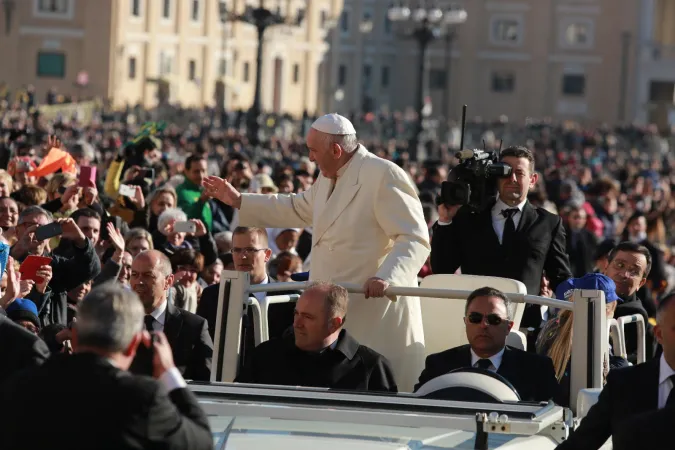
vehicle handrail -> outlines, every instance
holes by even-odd
[[[417,287],[410,287],[392,286],[385,290],[385,296],[412,296],[426,298],[446,298],[451,299],[462,298],[466,298],[473,291],[448,289],[432,289]],[[511,301],[519,303],[529,303],[567,310],[573,309],[572,303],[568,301],[518,293],[505,293]],[[279,282],[257,285],[251,285],[248,289],[248,293],[267,292],[273,292],[295,290],[303,290],[310,286],[312,282]],[[337,283],[351,293],[364,293],[365,291],[362,285],[347,283]]]
[[[646,362],[646,328],[643,316],[638,314],[628,316],[623,316],[616,319],[624,341],[624,353],[622,353],[623,358],[627,358],[625,343],[625,324],[635,323],[637,328],[637,337],[638,341],[637,350],[638,351],[637,358],[637,365]]]
[[[608,333],[612,339],[614,354],[622,357],[626,359],[626,354],[625,337],[623,333],[623,329],[619,325],[616,319],[611,319],[607,321],[608,329]]]

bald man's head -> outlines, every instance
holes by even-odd
[[[139,253],[132,262],[130,283],[131,287],[138,295],[141,299],[146,310],[146,314],[149,314],[166,300],[168,290],[173,284],[173,278],[171,264],[168,258],[162,253],[156,250],[150,250]]]

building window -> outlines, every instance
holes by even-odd
[[[388,66],[383,66],[381,69],[381,83],[380,83],[382,88],[387,88],[389,87],[390,79],[390,70]]]
[[[245,62],[243,66],[243,80],[244,82],[248,82],[249,80],[249,63],[247,62]]]
[[[173,65],[173,58],[171,55],[161,52],[160,55],[160,61],[159,72],[160,76],[166,75],[172,73]]]
[[[584,24],[575,23],[569,25],[566,30],[565,35],[566,40],[568,44],[573,45],[586,45],[589,41],[589,30],[588,26]]]
[[[320,27],[321,29],[325,29],[326,28],[327,16],[327,12],[324,10],[323,9],[320,13]]]
[[[65,55],[61,53],[47,52],[39,52],[37,58],[37,77],[64,78],[66,69],[65,62]]]
[[[227,67],[227,63],[225,58],[221,58],[219,61],[218,71],[218,75],[221,77],[225,76],[227,72],[226,73]]]
[[[384,20],[384,24],[383,29],[384,27],[384,33],[387,35],[391,35],[392,31],[392,23],[388,16],[388,15],[385,11]]]
[[[513,73],[495,72],[492,76],[491,88],[493,92],[502,93],[512,93],[515,89],[515,77]]]
[[[338,85],[341,86],[345,86],[347,82],[347,68],[344,64],[339,66],[338,75]]]
[[[430,69],[429,74],[429,89],[445,89],[446,85],[446,71],[442,69]]]
[[[490,39],[493,44],[501,44],[516,45],[521,43],[523,31],[522,26],[522,21],[517,17],[495,17],[491,22]]]
[[[300,68],[299,64],[294,64],[293,67],[293,83],[295,84],[299,83],[300,75]]]
[[[171,16],[171,0],[163,0],[162,17],[168,20]]]
[[[128,66],[128,78],[131,79],[135,79],[136,77],[136,58],[134,57],[130,57],[128,61],[129,65]]]
[[[347,10],[343,10],[341,14],[340,21],[340,28],[343,33],[348,33],[349,31],[349,19],[350,21],[349,13]]]
[[[563,95],[572,96],[583,96],[585,93],[585,75],[581,74],[566,74],[563,76],[562,91]]]
[[[189,71],[188,69],[189,74],[188,77],[190,81],[195,81],[196,79],[196,61],[194,60],[189,60]]]
[[[297,26],[298,25],[304,25],[305,21],[304,21],[306,13],[306,10],[303,8],[299,8],[296,13],[296,18],[295,18]]]
[[[593,19],[585,18],[563,18],[559,26],[559,46],[562,48],[573,48],[577,49],[582,48],[591,48],[594,44],[594,35],[595,29]]]
[[[70,9],[70,0],[39,0],[38,5],[38,11],[42,13],[57,14],[67,14]]]
[[[200,0],[192,0],[191,9],[191,17],[193,21],[199,21],[200,7]]]
[[[372,11],[368,10],[363,11],[362,20],[359,26],[359,31],[363,33],[370,33],[373,29],[374,24],[372,19],[373,15]]]
[[[132,0],[131,7],[131,15],[135,17],[139,17],[141,16],[140,7],[140,0]]]

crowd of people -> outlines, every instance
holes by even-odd
[[[424,341],[419,298],[387,295],[389,286],[414,286],[428,274],[455,273],[496,276],[522,281],[530,294],[566,299],[573,288],[605,291],[608,318],[641,314],[647,326],[647,363],[657,368],[675,367],[675,341],[664,329],[675,319],[671,291],[675,287],[674,212],[675,164],[668,142],[651,127],[584,128],[577,124],[530,123],[521,127],[476,121],[470,124],[466,142],[490,149],[502,148],[499,158],[513,169],[511,176],[498,179],[499,193],[489,209],[479,212],[439,202],[441,186],[454,166],[458,129],[450,123],[448,136],[426,147],[424,162],[405,140],[408,118],[401,114],[344,117],[332,114],[282,130],[270,123],[270,140],[253,147],[235,123],[223,129],[213,114],[200,112],[201,120],[184,126],[156,122],[136,124],[125,116],[100,116],[87,125],[68,119],[49,122],[16,106],[3,112],[0,152],[0,262],[4,263],[0,304],[0,350],[13,355],[13,363],[0,365],[0,398],[21,404],[17,387],[65,376],[72,370],[90,370],[105,380],[117,380],[119,370],[153,377],[171,393],[154,404],[165,413],[175,407],[183,419],[145,424],[158,439],[194,440],[205,446],[207,426],[183,380],[210,381],[221,271],[248,271],[252,284],[290,281],[304,271],[314,283],[295,304],[272,304],[269,311],[270,341],[255,347],[250,313],[244,316],[239,382],[300,385],[393,392],[418,390],[429,380],[462,366],[497,372],[509,380],[524,400],[555,402],[568,407],[572,316],[528,305],[521,324],[528,332],[528,352],[512,349],[504,343],[513,323],[511,302],[505,294],[487,287],[470,295],[465,311],[468,345],[424,358]],[[578,435],[571,448],[595,448],[612,434],[606,418],[596,412]],[[628,330],[626,355],[612,355],[607,365],[609,387],[614,375],[637,361],[637,335]],[[84,402],[98,387],[77,378],[68,381]],[[21,424],[0,419],[0,443],[18,434]],[[327,280],[362,284],[364,295],[352,295]],[[155,392],[157,385],[116,385],[120,392]],[[673,382],[667,378],[657,406],[666,407]],[[45,362],[31,377],[15,377],[20,368]],[[99,359],[67,359],[74,352],[97,354]],[[658,409],[649,404],[643,408],[623,408],[625,415]],[[16,338],[10,321],[32,334]],[[356,140],[363,128],[369,138]]]

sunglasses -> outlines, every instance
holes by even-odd
[[[486,318],[488,324],[493,326],[497,326],[503,323],[506,320],[494,313],[484,315],[480,313],[476,312],[471,312],[467,317],[468,321],[473,324],[481,324]]]

